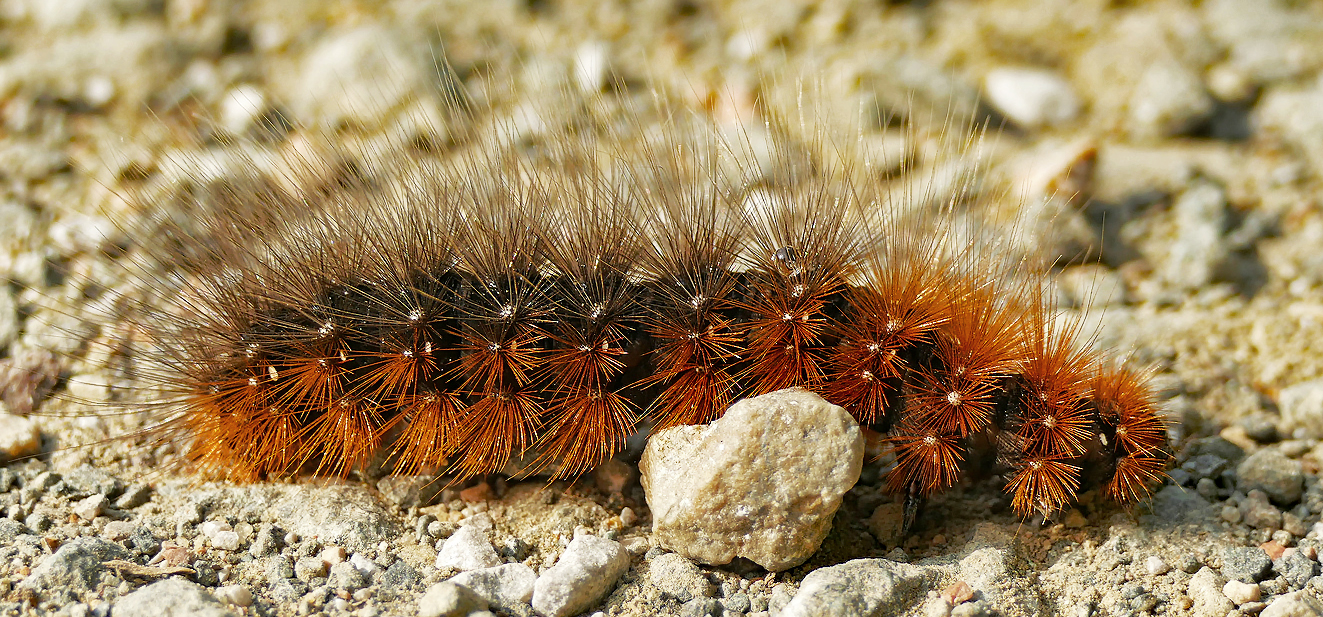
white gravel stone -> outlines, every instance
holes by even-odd
[[[366,26],[322,38],[320,43],[307,54],[298,73],[298,78],[288,93],[292,104],[304,120],[316,120],[332,126],[348,123],[374,127],[395,110],[422,91],[425,72],[414,54],[403,44],[399,33],[378,26]]]
[[[1146,560],[1145,565],[1147,572],[1152,576],[1159,576],[1170,571],[1170,566],[1160,557],[1156,555],[1152,555]]]
[[[1317,165],[1323,160],[1323,82],[1317,81],[1307,87],[1291,85],[1279,85],[1267,88],[1254,108],[1252,119],[1256,134],[1277,137],[1298,147]],[[1323,436],[1323,427],[1314,422],[1313,427],[1320,430],[1316,437]]]
[[[992,70],[984,78],[984,88],[990,103],[1018,125],[1027,128],[1057,125],[1071,121],[1078,115],[1080,104],[1069,83],[1052,71],[1025,67],[1001,67]]]
[[[345,561],[346,555],[346,550],[342,547],[333,545],[326,547],[320,552],[318,556],[327,567],[330,567]]]
[[[485,533],[476,526],[463,526],[447,539],[438,553],[435,563],[436,568],[453,568],[466,571],[499,566],[501,561]]]
[[[40,448],[40,432],[36,424],[30,419],[5,413],[0,410],[0,460],[6,460],[36,454]]]
[[[231,551],[239,550],[240,542],[240,537],[235,531],[225,530],[216,533],[211,539],[211,544],[214,548],[222,550]]]
[[[1250,602],[1258,601],[1261,596],[1261,591],[1258,585],[1233,580],[1227,582],[1222,589],[1222,593],[1237,606]]]
[[[1281,427],[1285,430],[1304,438],[1323,438],[1323,379],[1298,383],[1282,389],[1278,397],[1278,402],[1281,413]]]
[[[1189,68],[1172,59],[1162,59],[1151,62],[1140,77],[1130,98],[1129,105],[1130,127],[1133,134],[1149,137],[1165,137],[1185,133],[1206,119],[1213,112],[1214,102],[1211,96],[1206,90],[1198,74]]]
[[[1188,587],[1188,595],[1193,599],[1194,603],[1192,610],[1194,615],[1201,617],[1221,617],[1234,608],[1233,603],[1223,594],[1222,589],[1227,580],[1214,570],[1205,566],[1191,577]]]
[[[367,577],[350,563],[342,562],[332,566],[329,570],[328,577],[328,584],[341,589],[355,590],[368,586],[370,582]]]
[[[780,617],[806,617],[815,616],[864,617],[901,614],[924,597],[930,584],[924,569],[883,559],[859,559],[835,566],[816,569],[804,578],[798,592],[780,613]]]
[[[1227,204],[1225,192],[1218,186],[1210,182],[1196,182],[1176,199],[1171,208],[1177,221],[1176,239],[1170,246],[1164,269],[1164,277],[1169,285],[1178,289],[1196,289],[1210,284],[1214,279],[1219,267],[1227,258],[1228,249],[1222,238],[1227,226]]]
[[[521,613],[529,611],[527,606],[531,600],[537,575],[530,567],[520,563],[515,563],[464,572],[448,580],[454,583],[466,587],[488,602],[492,608],[509,613]]]
[[[115,617],[235,617],[236,613],[225,606],[217,598],[195,583],[177,578],[171,578],[151,584],[122,597],[115,603],[112,612]]]
[[[233,135],[241,135],[248,131],[269,109],[269,102],[261,89],[251,84],[243,84],[231,89],[222,100],[219,116],[220,124]]]
[[[620,543],[607,539],[583,534],[574,538],[553,566],[544,572],[535,582],[532,600],[533,609],[539,614],[548,617],[565,617],[583,612],[594,605],[613,589],[617,581],[629,568],[630,558]]]
[[[253,602],[253,596],[250,590],[246,587],[242,585],[228,585],[216,589],[215,594],[218,599],[225,603],[237,606],[244,607],[251,606]]]
[[[479,611],[485,611],[488,607],[488,602],[468,588],[449,581],[444,581],[431,586],[418,602],[418,611],[419,617],[463,617]]]
[[[843,494],[857,482],[862,465],[864,442],[858,426],[845,410],[804,389],[788,389],[737,402],[720,419],[707,426],[679,426],[656,433],[649,440],[640,464],[641,479],[653,517],[653,533],[661,545],[704,564],[726,564],[736,557],[745,557],[774,572],[800,565],[817,550],[828,531]]]
[[[113,542],[117,542],[129,537],[134,531],[136,527],[134,523],[127,521],[109,521],[106,525],[101,534],[102,537]]]
[[[1260,617],[1316,617],[1323,616],[1323,602],[1303,590],[1277,597],[1261,612]]]
[[[206,521],[199,526],[199,530],[206,538],[211,538],[221,531],[226,530],[230,530],[231,526],[227,523],[219,521]]]
[[[81,500],[74,505],[72,509],[73,513],[85,521],[91,521],[102,513],[107,500],[106,496],[102,494],[93,495]]]
[[[351,565],[366,577],[370,578],[381,569],[376,563],[359,553],[355,553],[348,559]]]

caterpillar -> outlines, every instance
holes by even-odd
[[[147,297],[122,300],[146,359],[138,377],[153,386],[153,397],[137,404],[162,418],[151,435],[188,443],[187,457],[200,471],[242,482],[305,475],[341,476],[379,462],[398,475],[442,471],[459,480],[497,472],[575,478],[620,452],[636,429],[711,422],[737,399],[796,386],[816,391],[883,436],[895,459],[885,483],[911,505],[952,486],[971,468],[1004,468],[1015,513],[1052,515],[1093,485],[1122,505],[1146,499],[1169,459],[1166,428],[1141,372],[1087,348],[1078,328],[1056,317],[1037,262],[961,225],[977,174],[962,172],[949,194],[916,196],[882,180],[867,156],[811,127],[797,132],[776,121],[732,137],[698,114],[666,108],[659,126],[645,126],[637,115],[599,113],[594,122],[530,142],[507,122],[476,130],[438,156],[418,156],[418,149],[351,156],[348,149],[251,148],[237,158],[238,173],[174,188],[175,209],[153,209],[128,235],[146,241],[138,284]]]

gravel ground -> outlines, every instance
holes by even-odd
[[[0,271],[1,453],[47,452],[0,469],[0,614],[116,615],[462,615],[486,610],[501,614],[718,615],[1253,615],[1322,615],[1323,484],[1323,207],[1323,2],[1282,0],[825,2],[815,6],[756,1],[583,4],[564,2],[246,2],[219,0],[2,0],[0,9]],[[239,487],[161,472],[177,453],[103,440],[142,427],[148,418],[76,410],[49,391],[97,401],[119,386],[94,344],[115,336],[53,307],[84,294],[71,280],[116,281],[103,256],[136,206],[122,197],[145,176],[170,183],[199,175],[197,148],[232,135],[260,138],[260,124],[278,112],[313,130],[377,148],[381,134],[438,144],[461,142],[468,126],[438,111],[445,93],[460,87],[481,106],[519,120],[515,129],[545,136],[575,120],[576,107],[548,102],[547,92],[646,98],[654,86],[719,118],[751,107],[826,124],[863,110],[911,109],[911,118],[975,112],[1005,127],[987,150],[995,180],[1018,189],[1056,231],[1043,251],[1092,261],[1058,272],[1063,309],[1083,315],[1102,347],[1125,350],[1152,367],[1178,452],[1170,481],[1149,504],[1125,512],[1087,493],[1076,507],[1050,522],[1014,518],[995,478],[976,480],[934,499],[914,534],[896,538],[893,500],[881,492],[883,463],[865,461],[858,484],[848,491],[820,550],[800,566],[772,574],[747,561],[708,568],[659,547],[635,464],[615,461],[573,485],[495,481],[445,489],[424,479],[380,477]],[[896,136],[893,126],[866,126],[866,144]],[[458,82],[437,78],[437,57],[453,66]],[[57,382],[33,379],[45,366],[70,376]],[[829,96],[797,97],[805,82]],[[23,418],[36,403],[46,415]]]

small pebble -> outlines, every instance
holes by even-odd
[[[125,521],[112,521],[107,523],[101,534],[105,538],[112,541],[118,541],[126,539],[132,534],[136,527],[133,523]]]
[[[678,426],[655,432],[649,439],[639,464],[642,485],[653,517],[652,532],[658,542],[694,560],[715,565],[730,563],[735,557],[744,557],[770,571],[781,571],[799,565],[816,552],[827,535],[843,497],[858,481],[864,457],[864,437],[854,419],[843,409],[804,389],[786,389],[735,402],[722,417],[705,426]]]
[[[199,526],[199,530],[204,537],[211,538],[221,531],[230,530],[233,528],[227,523],[222,521],[206,521]]]
[[[1303,463],[1285,456],[1275,448],[1263,448],[1245,458],[1236,468],[1237,488],[1247,492],[1252,489],[1262,489],[1274,503],[1284,506],[1289,506],[1299,501],[1303,493],[1304,485]]]
[[[1156,555],[1152,555],[1146,560],[1145,565],[1147,572],[1152,576],[1157,576],[1165,574],[1170,570],[1170,566],[1160,557]]]
[[[36,423],[25,417],[0,412],[0,461],[7,461],[15,458],[32,455],[38,452],[40,448],[40,431]]]
[[[478,611],[485,611],[488,606],[487,601],[480,597],[468,588],[449,581],[444,581],[431,586],[418,602],[418,617],[462,617]]]
[[[930,597],[924,605],[922,613],[923,617],[948,617],[951,613],[952,607],[950,603],[940,597]]]
[[[1192,605],[1196,613],[1210,615],[1214,614],[1224,615],[1235,607],[1221,590],[1226,583],[1226,579],[1211,568],[1204,567],[1191,577],[1188,586],[1188,594],[1193,601]]]
[[[181,615],[216,616],[231,614],[220,602],[217,597],[198,584],[178,578],[169,578],[142,587],[118,599],[114,604],[113,613],[116,617],[157,617],[168,614]]]
[[[72,510],[75,515],[86,521],[90,521],[98,516],[102,514],[107,499],[105,495],[97,494],[83,499],[73,506]]]
[[[1264,579],[1271,570],[1272,562],[1264,550],[1258,547],[1227,547],[1221,551],[1222,565],[1221,572],[1226,578],[1252,584]]]
[[[681,605],[680,614],[681,617],[714,617],[720,614],[721,607],[717,600],[709,598],[695,598]]]
[[[221,601],[232,605],[244,607],[251,606],[253,602],[253,597],[248,588],[241,585],[230,585],[217,588],[214,593]]]
[[[1282,557],[1286,549],[1282,544],[1276,541],[1270,541],[1262,544],[1259,547],[1267,556],[1269,560],[1274,561]]]
[[[294,565],[294,571],[295,577],[304,582],[308,582],[315,578],[324,578],[327,574],[327,565],[322,559],[314,557],[302,557],[297,560]]]
[[[1132,599],[1130,603],[1131,608],[1140,613],[1150,611],[1156,607],[1159,602],[1157,597],[1150,593],[1144,593]]]
[[[1259,600],[1261,596],[1261,591],[1258,585],[1245,583],[1235,580],[1231,580],[1224,585],[1222,591],[1225,596],[1238,606],[1250,602]]]
[[[1030,128],[1062,124],[1073,120],[1079,112],[1079,101],[1069,84],[1054,72],[1036,68],[1002,67],[991,70],[985,77],[984,88],[992,105],[1021,127]]]
[[[1282,519],[1282,530],[1290,534],[1296,538],[1302,538],[1306,536],[1308,531],[1303,520],[1298,516],[1290,512],[1284,512]]]
[[[743,593],[733,593],[721,599],[720,602],[725,613],[745,613],[749,612],[752,605],[749,596]]]
[[[1187,574],[1193,574],[1199,571],[1202,566],[1201,562],[1192,554],[1184,553],[1176,557],[1176,567]]]
[[[939,596],[952,606],[956,606],[969,600],[974,597],[974,591],[967,582],[960,580],[952,584],[943,590]]]
[[[366,586],[370,582],[364,574],[351,563],[345,562],[341,562],[331,566],[328,573],[328,583],[338,589],[351,590],[356,590]]]
[[[329,568],[346,560],[346,551],[343,547],[337,546],[327,546],[319,553],[319,557]]]
[[[1293,551],[1290,555],[1285,555],[1279,560],[1274,560],[1273,569],[1290,587],[1298,589],[1304,588],[1310,580],[1319,574],[1320,564],[1302,551]]]
[[[240,543],[240,537],[235,531],[218,531],[211,539],[211,543],[213,547],[221,550],[232,551],[238,550]]]
[[[1242,515],[1239,509],[1234,506],[1226,505],[1221,509],[1221,518],[1225,521],[1232,524],[1236,524],[1240,523],[1242,519]]]
[[[1280,529],[1272,532],[1272,542],[1277,544],[1284,548],[1295,546],[1295,538],[1291,533]]]

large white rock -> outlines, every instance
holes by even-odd
[[[501,560],[483,531],[477,525],[467,525],[462,527],[446,540],[438,554],[435,564],[437,568],[453,568],[464,571],[495,567],[501,565]]]
[[[1261,613],[1261,617],[1316,617],[1323,614],[1323,601],[1313,598],[1305,590],[1280,596],[1273,600],[1271,604]]]
[[[148,585],[122,597],[114,604],[113,613],[117,617],[237,617],[236,613],[225,606],[209,591],[195,583],[177,578],[171,578]]]
[[[418,603],[418,617],[463,617],[471,613],[486,610],[488,606],[488,602],[468,588],[450,581],[443,581],[431,586]]]
[[[529,606],[538,576],[530,567],[521,563],[513,563],[490,568],[467,571],[450,578],[449,582],[468,588],[495,610],[517,615],[524,615],[530,613]]]
[[[725,564],[737,557],[747,558],[770,571],[781,571],[803,563],[817,550],[828,532],[843,495],[859,478],[864,452],[864,439],[856,423],[845,410],[806,390],[793,388],[739,401],[720,419],[707,426],[682,426],[660,431],[650,438],[640,463],[641,479],[654,520],[653,533],[662,545],[679,554],[699,562],[716,565]]]
[[[584,534],[573,539],[553,566],[544,572],[535,582],[531,606],[540,615],[548,617],[566,617],[584,612],[596,604],[615,587],[616,581],[629,569],[630,557],[621,544],[612,540]]]
[[[780,617],[815,617],[819,616],[864,617],[901,614],[921,600],[937,577],[936,572],[910,565],[881,559],[858,559],[834,566],[814,570],[803,579],[799,591],[780,613]]]

